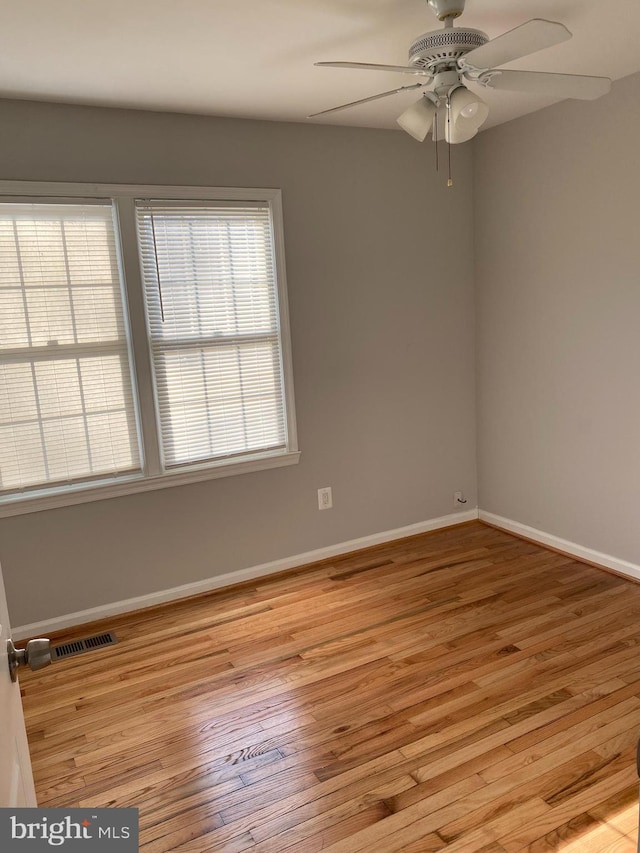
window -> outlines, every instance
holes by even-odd
[[[41,185],[48,191],[33,201],[17,197],[21,185],[3,182],[0,192],[12,192],[11,200],[0,200],[0,513],[5,515],[297,462],[296,442],[278,192],[136,187],[84,187],[80,185]],[[88,198],[98,190],[108,191],[108,198]]]
[[[165,204],[137,203],[137,217],[150,340],[164,462],[168,467],[269,449],[284,449],[286,441],[275,269],[272,247],[269,209],[267,205],[171,206]]]
[[[0,206],[0,487],[1,493],[46,484],[56,484],[138,470],[140,462],[111,206],[7,204]]]

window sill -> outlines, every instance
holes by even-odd
[[[205,467],[185,469],[152,477],[137,475],[100,484],[77,485],[15,497],[0,499],[0,518],[8,517],[101,500],[194,483],[203,481],[297,464],[300,457],[300,451],[287,451],[277,454],[259,455],[237,462],[224,462]]]

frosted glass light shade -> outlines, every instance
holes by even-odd
[[[464,143],[478,134],[478,128],[466,125],[460,126],[453,122],[453,120],[447,121],[445,116],[445,122],[444,137],[447,143],[454,144]]]
[[[486,103],[477,95],[462,86],[456,89],[451,95],[449,100],[450,106],[450,121],[447,121],[445,128],[445,137],[449,143],[454,144],[464,142],[474,137],[488,116],[489,109]]]
[[[432,101],[423,96],[396,119],[401,128],[411,135],[415,139],[420,142],[424,141],[432,126],[436,112],[436,108]]]

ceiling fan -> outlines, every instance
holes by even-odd
[[[409,66],[350,62],[317,62],[317,66],[399,72],[421,78],[418,82],[312,114],[309,118],[327,114],[410,90],[421,90],[421,97],[398,117],[397,122],[406,132],[419,141],[424,141],[430,130],[435,141],[443,136],[449,144],[465,142],[475,136],[489,113],[488,105],[466,85],[470,83],[484,88],[550,96],[557,98],[594,99],[607,93],[611,85],[610,79],[605,77],[499,69],[506,63],[570,39],[573,35],[563,24],[542,19],[533,19],[491,40],[482,31],[454,26],[453,21],[463,13],[466,0],[428,0],[428,4],[444,25],[443,29],[425,33],[414,41],[409,50]]]

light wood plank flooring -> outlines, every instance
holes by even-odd
[[[117,630],[120,645],[72,658],[20,678],[40,806],[138,806],[143,853],[273,852],[388,853],[515,853],[522,850],[579,853],[631,853],[636,850],[638,808],[635,748],[640,732],[640,586],[475,522],[318,563],[294,572],[90,626]],[[63,636],[86,636],[87,628]]]

